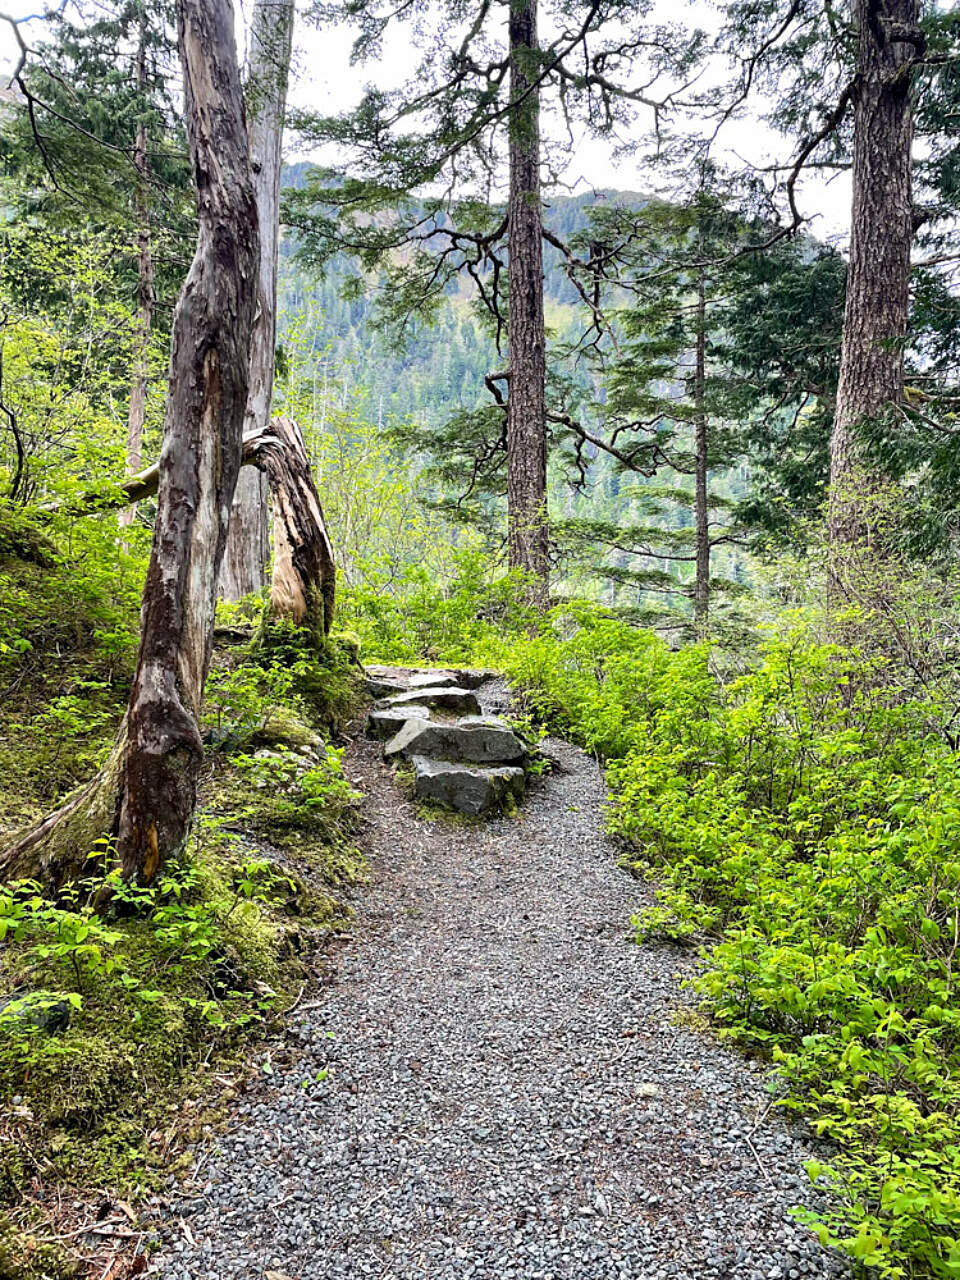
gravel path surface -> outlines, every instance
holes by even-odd
[[[295,1016],[289,1033],[303,1050],[238,1104],[235,1125],[200,1162],[194,1186],[174,1210],[187,1226],[170,1223],[159,1268],[166,1280],[224,1280],[228,1277],[324,1280],[514,1280],[779,1280],[848,1274],[787,1212],[811,1192],[800,1164],[812,1148],[772,1115],[762,1120],[768,1098],[760,1072],[704,1035],[677,1026],[681,958],[673,949],[635,946],[629,939],[629,917],[647,891],[615,867],[615,853],[601,833],[604,785],[595,763],[565,743],[546,744],[561,769],[533,788],[518,816],[470,826],[417,818],[379,760],[380,745],[360,741],[351,750],[347,771],[364,784],[374,882],[361,895],[354,933],[317,1008]]]

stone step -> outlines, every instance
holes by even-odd
[[[387,759],[406,758],[417,756],[447,761],[493,764],[523,764],[527,754],[525,746],[505,721],[495,717],[470,716],[453,723],[432,722],[410,718],[386,744],[384,754]]]
[[[410,672],[394,674],[371,674],[369,667],[367,671],[366,684],[369,693],[376,698],[380,698],[424,687],[453,687],[459,684],[458,673],[441,671],[435,672]]]
[[[524,795],[525,776],[523,768],[513,766],[481,767],[446,761],[438,761],[414,755],[411,760],[415,770],[415,792],[418,797],[471,816],[482,816],[494,813],[501,809],[510,797],[518,799]]]
[[[371,676],[368,674],[365,681],[367,692],[376,699],[382,699],[391,695],[408,691],[408,687],[405,683],[388,678]]]
[[[391,684],[399,688],[408,689],[424,686],[432,687],[456,685],[463,688],[472,689],[479,688],[482,684],[498,675],[495,671],[484,669],[446,669],[408,668],[379,664],[372,664],[364,667],[369,683],[378,681]]]
[[[431,710],[424,705],[408,704],[401,707],[386,706],[372,709],[367,717],[367,735],[380,740],[392,739],[407,723],[425,723],[431,719]]]
[[[436,686],[428,686],[390,695],[377,705],[378,710],[384,707],[395,707],[399,708],[419,705],[451,711],[461,714],[479,714],[480,708],[475,692],[455,685],[450,687]]]

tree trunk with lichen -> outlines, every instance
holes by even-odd
[[[249,386],[244,429],[247,436],[266,429],[270,420],[275,368],[277,271],[283,134],[295,12],[292,0],[257,0],[252,11],[249,72],[246,87],[251,159],[261,238],[258,304],[251,344]],[[234,601],[263,587],[269,548],[267,529],[267,483],[262,471],[242,472],[237,488],[220,582],[223,598]]]
[[[828,511],[832,587],[838,599],[848,595],[847,577],[876,533],[871,508],[885,480],[866,464],[858,438],[860,425],[895,414],[903,396],[903,349],[908,325],[910,257],[913,238],[911,74],[920,37],[918,0],[858,0],[855,11],[858,34],[857,88],[855,93],[852,170],[853,196],[850,249],[837,401],[830,447],[830,495]],[[869,550],[868,557],[883,552],[879,545]]]
[[[99,776],[55,814],[0,855],[0,875],[7,878],[29,875],[57,885],[80,871],[100,838],[112,838],[123,876],[148,883],[186,841],[194,812],[202,746],[198,717],[211,651],[217,585],[240,462],[259,256],[259,237],[230,0],[177,0],[177,18],[188,135],[197,193],[199,232],[195,256],[179,299],[173,325],[169,389],[159,472],[157,517],[141,612],[141,640],[128,709],[109,760]]]
[[[509,273],[509,310],[508,321],[509,385],[507,415],[508,548],[510,566],[529,574],[531,602],[543,608],[548,602],[549,583],[545,379],[546,349],[543,300],[542,217],[540,173],[539,94],[530,84],[536,79],[537,23],[537,0],[511,0],[509,23],[511,96],[508,223]]]

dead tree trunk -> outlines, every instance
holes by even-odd
[[[178,0],[177,11],[187,128],[197,193],[199,230],[197,249],[174,316],[168,397],[159,475],[157,520],[142,604],[140,649],[127,712],[108,765],[90,785],[50,819],[0,855],[0,876],[33,875],[58,883],[81,869],[99,837],[115,835],[117,856],[125,876],[149,882],[166,859],[184,845],[193,815],[202,744],[197,718],[210,655],[217,584],[240,459],[259,254],[259,239],[230,0]]]
[[[128,432],[126,466],[127,474],[132,475],[139,471],[142,463],[142,441],[146,415],[146,400],[148,376],[148,357],[154,297],[154,273],[151,228],[147,186],[148,170],[146,125],[141,120],[136,131],[133,160],[136,173],[134,201],[138,246],[137,317],[135,328],[130,395],[128,411]],[[138,87],[143,93],[147,82],[146,43],[146,18],[141,15],[137,62]],[[121,528],[132,523],[137,512],[134,504],[120,512],[119,521]]]
[[[249,436],[265,429],[270,421],[274,376],[276,332],[276,308],[282,137],[283,133],[295,11],[292,0],[256,0],[252,16],[250,66],[246,89],[251,157],[261,237],[258,306],[251,345],[249,387],[244,429]],[[243,472],[237,488],[220,585],[225,600],[236,600],[263,587],[269,548],[267,532],[267,487],[264,475],[257,471]]]
[[[696,345],[694,381],[695,439],[695,544],[696,566],[694,590],[694,615],[697,632],[702,635],[706,630],[709,612],[710,592],[710,552],[708,473],[708,425],[705,401],[706,383],[706,303],[704,269],[700,268],[698,273],[696,315]]]
[[[290,622],[308,629],[317,639],[329,632],[334,615],[336,585],[335,561],[309,459],[298,425],[290,419],[275,419],[266,427],[242,439],[241,476],[247,468],[256,468],[263,476],[271,493],[274,512],[274,539],[278,552],[275,558],[268,619]],[[48,512],[68,510],[75,515],[91,514],[138,502],[157,494],[161,471],[160,462],[124,480],[115,494],[91,493],[72,500],[66,508],[56,503],[40,509]]]
[[[870,539],[869,494],[883,479],[868,472],[858,444],[857,427],[865,421],[881,419],[895,411],[903,396],[903,347],[907,330],[909,301],[909,263],[913,236],[911,71],[919,45],[918,0],[858,0],[856,7],[859,43],[852,160],[853,198],[850,250],[837,401],[831,440],[831,483],[828,523],[834,584],[841,590],[849,548]]]
[[[532,576],[532,601],[544,607],[548,600],[549,575],[546,478],[545,339],[543,300],[542,217],[540,178],[539,95],[530,85],[536,80],[537,0],[512,0],[509,21],[511,118],[508,223],[509,273],[508,347],[510,372],[507,411],[508,533],[510,565]]]
[[[244,442],[250,445],[253,464],[268,478],[273,514],[274,564],[268,620],[289,622],[308,631],[316,643],[329,632],[333,617],[335,598],[335,568],[332,547],[326,531],[321,504],[313,480],[308,456],[301,432],[293,419],[278,418]]]

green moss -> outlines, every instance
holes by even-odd
[[[277,662],[295,674],[294,692],[304,701],[316,723],[332,733],[338,733],[357,712],[364,699],[363,672],[359,662],[357,645],[354,637],[330,635],[318,647],[310,633],[286,624],[271,623],[262,628],[250,649],[251,656],[256,661],[268,664]]]
[[[38,1171],[48,1188],[107,1188],[128,1198],[161,1185],[182,1157],[179,1153],[234,1095],[216,1079],[226,1070],[242,1070],[252,1042],[272,1032],[307,977],[302,958],[320,935],[348,917],[343,890],[364,880],[365,862],[355,842],[358,794],[343,775],[339,753],[323,741],[356,711],[364,696],[355,645],[334,638],[308,651],[290,629],[275,629],[268,641],[217,652],[212,693],[222,700],[213,710],[210,759],[190,848],[151,890],[122,890],[96,915],[92,883],[53,902],[36,890],[0,888],[0,991],[46,992],[77,1003],[66,1027],[46,1029],[0,1012],[0,1106],[8,1123],[0,1137],[0,1204],[14,1211],[0,1225],[0,1280],[61,1280],[74,1274],[24,1228]],[[0,674],[13,691],[0,708],[0,833],[34,820],[92,775],[109,750],[126,698],[136,617],[134,590],[108,600],[102,582],[71,594],[63,588],[67,570],[41,568],[38,562],[0,565]],[[309,754],[295,788],[256,787],[230,750],[254,752],[261,743]],[[75,939],[84,925],[91,929],[82,946]]]
[[[63,1251],[15,1225],[8,1219],[0,1215],[0,1280],[80,1280],[87,1272],[82,1265],[66,1256]]]
[[[251,746],[284,747],[294,750],[315,748],[321,741],[320,735],[312,728],[290,707],[282,705],[271,710],[265,725],[252,734]]]
[[[228,841],[210,839],[193,847],[187,861],[167,874],[154,889],[123,891],[104,918],[87,915],[86,892],[65,906],[7,894],[3,915],[13,922],[13,941],[0,952],[0,987],[16,984],[62,992],[79,1003],[66,1029],[51,1031],[21,1021],[0,1018],[0,1099],[15,1108],[23,1165],[9,1165],[0,1190],[8,1204],[17,1200],[31,1160],[36,1159],[74,1185],[109,1185],[129,1191],[151,1185],[163,1171],[150,1135],[170,1128],[171,1108],[179,1114],[185,1098],[210,1088],[211,1072],[242,1052],[245,1043],[269,1030],[302,981],[303,969],[278,886],[286,883],[281,871],[239,855]],[[62,951],[80,921],[89,931],[73,954]]]

